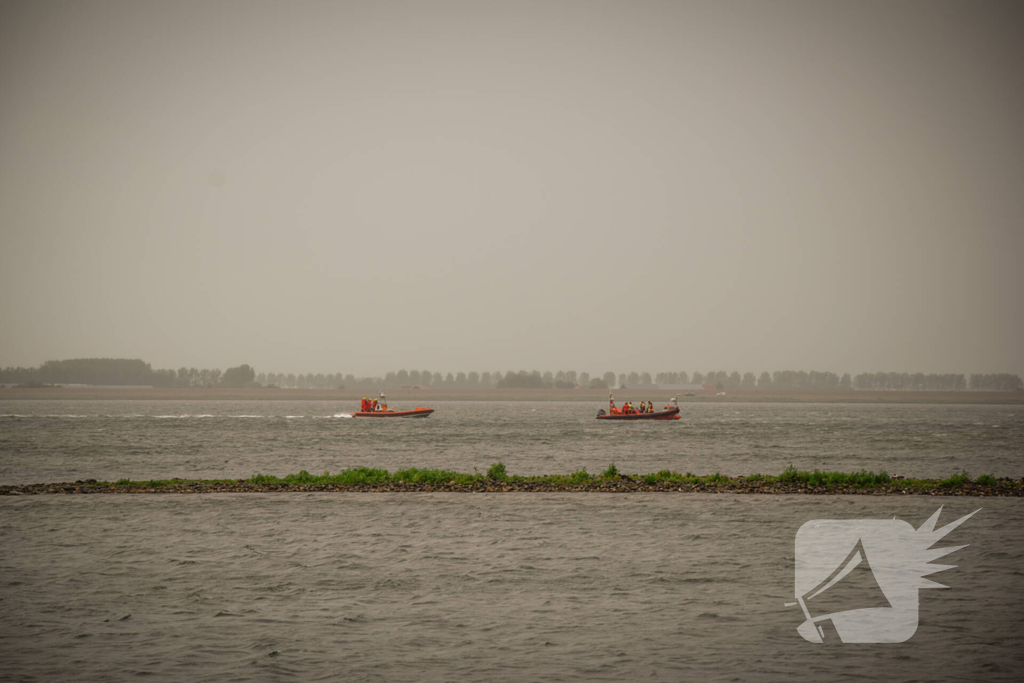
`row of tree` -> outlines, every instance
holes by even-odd
[[[1020,377],[1016,375],[1008,373],[997,373],[993,374],[970,374],[969,387],[973,390],[996,391],[1019,391],[1024,390],[1024,383]]]
[[[0,369],[0,384],[38,385],[53,384],[78,384],[102,386],[204,387],[242,387],[254,385],[256,378],[254,370],[246,364],[223,371],[191,368],[153,370],[149,363],[136,359],[87,358],[45,362],[37,368],[9,367]]]
[[[962,374],[935,374],[883,372],[858,374],[854,379],[853,385],[856,390],[892,391],[962,391],[968,388],[967,378]],[[981,386],[971,386],[977,391]]]
[[[167,369],[153,371],[151,384],[155,387],[162,388],[168,387],[191,388],[231,387],[236,388],[262,385],[257,382],[257,377],[254,369],[247,364],[229,368],[222,373],[220,369],[202,369],[182,367],[176,371]]]
[[[13,384],[78,384],[101,385],[150,385],[153,372],[149,364],[137,359],[73,359],[47,361],[37,368],[8,367],[0,370],[0,383]]]
[[[46,362],[37,368],[0,368],[0,384],[28,384],[148,385],[158,387],[241,387],[252,386],[325,389],[342,388],[372,393],[378,390],[416,386],[439,389],[498,389],[513,388],[536,389],[571,389],[577,386],[604,389],[620,387],[634,388],[683,387],[690,385],[712,386],[719,390],[819,391],[844,390],[925,391],[1024,391],[1024,383],[1018,375],[1006,373],[990,374],[938,374],[884,372],[839,375],[832,372],[786,370],[760,374],[719,371],[699,372],[660,372],[652,376],[650,372],[610,373],[592,377],[588,372],[565,371],[551,372],[530,371],[447,373],[420,370],[389,372],[383,377],[357,377],[352,374],[310,374],[258,373],[246,363],[226,370],[189,368],[153,370],[149,364],[137,359],[73,359]]]
[[[881,373],[863,373],[856,376],[853,385],[855,389],[862,390],[929,391],[1019,391],[1024,390],[1024,383],[1018,375],[1007,373],[985,374],[971,374],[967,379],[964,374]]]
[[[602,377],[590,379],[588,373],[580,373],[579,385],[595,388],[621,387],[638,388],[701,386],[713,386],[718,390],[826,391],[843,390],[934,391],[1013,391],[1024,390],[1024,383],[1019,376],[1007,373],[993,374],[973,374],[968,378],[962,374],[895,373],[891,372],[863,373],[853,377],[848,373],[841,375],[832,372],[787,370],[761,374],[719,371],[699,372],[661,372],[652,377],[650,373],[605,373]],[[545,373],[520,371],[507,373],[496,388],[570,388],[575,385],[561,377],[575,378],[577,373]]]

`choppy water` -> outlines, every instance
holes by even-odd
[[[683,420],[672,422],[602,422],[594,419],[598,406],[581,403],[473,402],[435,402],[436,414],[418,420],[366,420],[335,417],[356,410],[357,404],[314,402],[21,401],[0,403],[0,484],[31,483],[82,479],[247,477],[255,473],[334,472],[354,466],[444,468],[461,471],[484,470],[499,459],[516,474],[568,473],[582,466],[599,473],[613,460],[621,471],[646,473],[664,469],[701,474],[775,474],[792,464],[802,469],[874,470],[909,476],[947,476],[956,470],[1016,477],[1024,476],[1024,406],[952,405],[719,404],[683,404]]]
[[[169,681],[330,680],[404,681],[611,680],[1020,680],[1024,671],[1024,506],[1020,499],[759,496],[652,494],[216,494],[197,496],[24,496],[0,498],[0,680],[133,680],[147,675]],[[1024,408],[989,406],[688,405],[677,423],[599,423],[591,406],[565,403],[444,403],[426,420],[379,421],[335,418],[354,406],[301,403],[46,402],[0,403],[0,483],[25,483],[86,478],[243,477],[255,472],[336,471],[352,466],[482,468],[500,459],[515,473],[567,472],[583,465],[596,472],[613,460],[626,471],[777,472],[790,463],[802,468],[873,469],[920,476],[946,475],[955,468],[1021,477]],[[917,527],[943,504],[942,524],[980,507],[984,508],[939,545],[970,545],[940,561],[957,567],[933,577],[952,589],[920,591],[920,624],[913,638],[899,645],[810,644],[799,637],[800,608],[782,606],[794,599],[794,537],[809,519],[903,519]]]
[[[43,496],[0,498],[0,680],[134,680],[147,674],[169,681],[325,680],[409,681],[606,680],[1019,680],[1024,668],[1024,507],[1018,499],[891,498],[648,494],[224,494],[200,496]],[[943,502],[946,506],[940,525],[983,505],[983,509],[941,544],[971,544],[950,557],[957,567],[934,577],[952,588],[920,591],[920,627],[908,642],[892,645],[811,644],[799,637],[800,608],[782,606],[793,599],[795,532],[808,519],[900,517],[917,527]]]

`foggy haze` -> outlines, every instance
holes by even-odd
[[[642,371],[709,369],[1024,373],[1021,258],[1024,253],[1024,10],[1013,2],[97,2],[4,2],[0,16],[0,367],[79,357],[140,357],[156,367],[251,365],[261,371],[379,374],[396,369]]]

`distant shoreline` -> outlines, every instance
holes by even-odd
[[[619,400],[665,402],[677,395],[680,403],[845,403],[872,404],[969,404],[1024,405],[1024,392],[958,391],[727,391],[723,397],[711,392],[696,392],[694,397],[681,396],[678,391],[617,389],[610,392]],[[364,396],[377,396],[367,392],[343,389],[225,388],[180,388],[64,386],[34,388],[0,387],[0,400],[146,400],[187,401],[198,400],[221,401],[300,401],[357,402]],[[605,389],[499,389],[479,390],[452,389],[402,390],[385,391],[392,404],[420,404],[431,401],[570,401],[593,403],[599,407],[606,405],[609,391]]]

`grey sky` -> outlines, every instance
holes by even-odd
[[[224,2],[36,2],[0,4],[0,365],[27,365],[68,357],[141,357],[157,367],[253,365],[260,371],[381,373],[396,369],[462,370],[805,370],[1024,373],[1024,273],[1024,24],[1020,4],[987,2]]]

